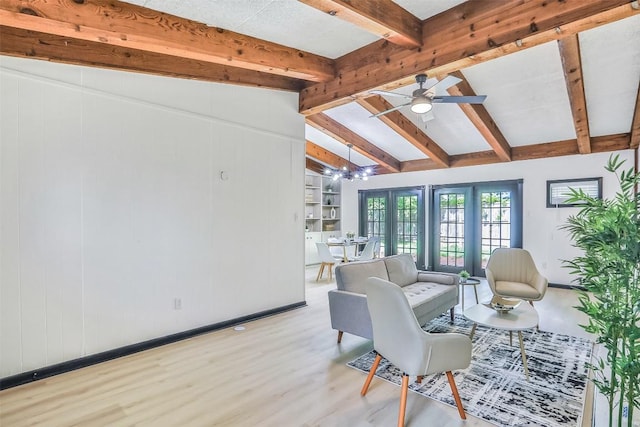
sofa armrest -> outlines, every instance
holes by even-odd
[[[437,272],[429,271],[418,271],[418,282],[431,282],[443,284],[448,285],[458,285],[460,280],[459,275],[454,273]]]
[[[366,295],[352,292],[334,289],[328,292],[330,315],[332,328],[341,331],[346,332],[369,339],[373,339],[372,326],[367,304]]]

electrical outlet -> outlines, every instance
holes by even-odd
[[[174,298],[174,310],[181,310],[182,308],[182,303],[181,298]]]

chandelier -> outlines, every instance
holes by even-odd
[[[354,181],[355,179],[368,180],[368,177],[373,174],[372,167],[359,168],[361,167],[354,167],[351,162],[350,157],[351,150],[353,145],[351,144],[347,144],[348,150],[348,163],[340,169],[335,170],[329,168],[325,169],[325,175],[332,176],[333,181],[337,181],[339,179],[344,179],[350,181]]]

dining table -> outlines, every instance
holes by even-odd
[[[330,247],[342,247],[343,251],[343,262],[348,262],[352,260],[357,257],[361,246],[366,244],[369,240],[365,237],[357,237],[359,238],[349,239],[343,238],[341,239],[337,238],[331,239],[333,238],[328,239],[327,244]],[[348,252],[349,248],[353,246],[354,248],[353,258],[349,258]]]

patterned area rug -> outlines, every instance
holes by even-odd
[[[473,341],[472,362],[466,370],[454,372],[456,382],[466,413],[500,426],[576,426],[581,419],[588,372],[586,365],[591,359],[593,343],[584,339],[548,332],[531,330],[523,332],[524,343],[530,375],[530,381],[526,381],[516,332],[513,336],[513,346],[509,346],[509,332],[478,326]],[[456,407],[445,374],[438,374],[423,378],[422,384],[412,383],[409,387],[411,391]],[[424,329],[430,332],[456,332],[469,335],[472,323],[456,314],[455,325],[450,325],[448,313],[427,324]],[[383,358],[375,375],[399,386],[402,373]],[[372,351],[346,364],[367,374],[376,354]]]

